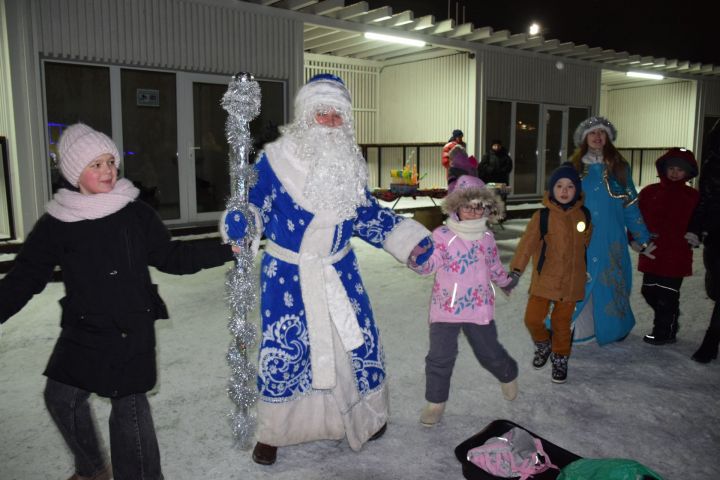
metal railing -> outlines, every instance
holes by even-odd
[[[369,188],[389,188],[390,182],[390,169],[402,169],[405,165],[414,166],[417,170],[419,177],[424,177],[419,181],[422,189],[439,188],[445,188],[447,183],[445,170],[441,162],[441,154],[444,143],[401,143],[397,144],[360,144],[363,155],[368,162],[369,172]]]
[[[446,173],[441,163],[441,154],[444,143],[397,143],[395,144],[360,144],[361,150],[368,163],[370,176],[369,181],[370,188],[390,188],[390,169],[401,169],[406,165],[415,166],[420,177],[424,175],[420,183],[422,189],[446,188]],[[633,181],[638,188],[657,182],[656,160],[671,147],[626,147],[617,149],[631,165]]]
[[[626,147],[617,149],[625,159],[630,163],[633,181],[638,189],[644,186],[658,182],[658,177],[655,163],[658,158],[668,151],[670,147]]]

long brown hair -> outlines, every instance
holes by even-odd
[[[606,142],[603,148],[603,159],[610,173],[619,181],[622,186],[626,186],[627,182],[627,175],[629,168],[629,163],[623,158],[608,136]],[[583,173],[583,168],[582,159],[589,149],[586,137],[580,146],[574,152],[570,160],[578,172]]]

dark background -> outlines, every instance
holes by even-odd
[[[720,23],[717,15],[710,11],[720,5],[716,0],[676,2],[662,2],[641,0],[609,1],[588,0],[568,1],[523,1],[501,0],[368,0],[371,9],[386,5],[392,7],[394,14],[411,9],[415,14],[415,19],[432,13],[437,21],[448,19],[448,4],[451,12],[450,18],[456,18],[456,4],[459,18],[458,24],[463,23],[463,7],[466,22],[474,23],[475,28],[489,26],[495,31],[507,29],[513,34],[526,32],[532,21],[538,22],[543,29],[544,38],[609,49],[658,58],[683,60],[720,65]]]

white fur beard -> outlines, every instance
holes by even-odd
[[[308,173],[302,193],[316,211],[332,211],[341,219],[354,218],[358,207],[367,203],[365,194],[368,178],[367,166],[356,143],[351,127],[346,124],[340,127],[330,128],[314,124],[302,131],[294,131],[298,158],[306,166]]]

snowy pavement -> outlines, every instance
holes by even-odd
[[[224,277],[229,265],[182,277],[152,272],[171,313],[171,320],[157,321],[159,382],[150,395],[166,479],[394,479],[463,479],[460,463],[454,458],[453,448],[495,419],[510,419],[556,444],[584,457],[630,457],[656,470],[667,479],[699,479],[720,478],[717,455],[720,450],[720,361],[702,366],[689,358],[701,342],[713,304],[704,294],[701,249],[695,252],[695,274],[682,284],[679,342],[672,346],[648,346],[640,338],[651,329],[651,312],[639,293],[640,274],[636,272],[631,301],[638,325],[624,342],[602,347],[593,344],[575,347],[569,365],[569,381],[561,386],[550,381],[550,367],[537,371],[531,367],[532,345],[522,321],[530,275],[527,271],[510,298],[498,293],[496,315],[500,340],[520,365],[520,394],[513,403],[503,400],[498,382],[479,366],[462,338],[445,418],[436,428],[424,428],[417,422],[424,402],[424,357],[427,352],[427,313],[432,277],[419,277],[386,254],[359,241],[354,244],[386,349],[392,413],[386,435],[354,453],[344,441],[321,441],[279,449],[277,464],[266,468],[253,463],[248,452],[234,448],[227,417],[233,405],[224,392],[229,370],[224,356],[231,339],[226,327],[228,311],[224,302]],[[71,458],[43,406],[42,393],[46,379],[41,375],[59,331],[59,300],[63,294],[62,284],[52,283],[4,326],[0,340],[0,480],[64,479],[72,473]],[[506,266],[527,220],[508,220],[496,236]],[[107,443],[108,400],[92,396],[97,419]]]

